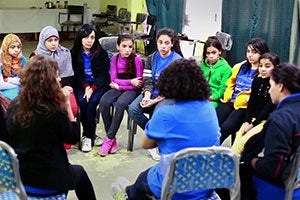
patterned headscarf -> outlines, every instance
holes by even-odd
[[[10,75],[15,75],[19,74],[22,68],[22,51],[20,51],[19,55],[16,57],[11,56],[9,53],[9,47],[14,43],[19,43],[19,44],[22,49],[22,44],[20,39],[17,35],[13,34],[9,34],[4,37],[1,48],[2,71],[4,79],[5,78],[12,76]]]

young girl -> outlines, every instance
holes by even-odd
[[[216,36],[210,36],[206,41],[204,45],[203,52],[203,56],[204,60],[200,64],[201,69],[202,69],[207,80],[210,86],[211,92],[209,99],[215,108],[219,105],[220,101],[221,97],[222,98],[226,88],[226,82],[231,75],[231,67],[223,57],[221,57],[222,51],[223,51],[221,42],[220,42]]]
[[[73,80],[74,72],[72,66],[70,50],[60,45],[59,40],[60,42],[60,38],[58,32],[54,27],[50,26],[45,26],[41,31],[39,36],[39,40],[36,51],[35,50],[36,54],[40,54],[48,56],[53,58],[58,62],[59,70],[59,75],[61,79],[61,83],[62,87],[66,86],[70,86],[73,87]]]
[[[19,91],[19,75],[22,69],[25,65],[26,63],[26,59],[22,54],[22,44],[20,39],[17,35],[13,34],[9,34],[4,37],[1,47],[0,55],[1,53],[0,65],[1,71],[0,69],[0,74],[2,78],[0,76],[0,89],[2,93],[3,96],[8,98],[12,100],[13,99],[18,95]]]
[[[91,151],[94,144],[94,140],[96,128],[96,108],[103,94],[108,90],[110,81],[109,71],[110,61],[106,50],[104,50],[98,41],[96,30],[93,25],[88,24],[84,24],[80,29],[76,36],[71,52],[73,69],[75,74],[74,81],[75,79],[75,91],[80,108],[81,120],[83,128],[81,149],[83,152],[87,152]]]
[[[221,103],[216,109],[221,130],[221,143],[230,135],[236,133],[241,126],[244,120],[249,97],[250,95],[252,80],[256,76],[259,63],[259,57],[263,54],[269,51],[267,43],[263,39],[259,38],[253,38],[247,45],[247,60],[237,64],[233,67],[231,76],[226,83],[227,87],[221,100]]]
[[[146,149],[158,146],[163,159],[157,164],[140,173],[134,184],[126,187],[126,179],[118,177],[118,181],[112,184],[113,194],[115,197],[124,196],[131,200],[141,199],[145,200],[152,199],[151,196],[160,199],[163,186],[163,182],[169,162],[175,153],[185,148],[192,147],[206,147],[219,145],[219,137],[220,139],[219,127],[215,109],[208,100],[210,91],[208,83],[203,75],[203,71],[200,69],[195,60],[180,59],[173,62],[161,73],[157,86],[161,94],[168,99],[174,99],[174,104],[164,106],[155,111],[151,119],[147,124],[144,132],[142,136],[142,147]],[[178,193],[174,194],[173,199],[215,199],[216,195],[212,189],[204,189]]]
[[[73,88],[74,86],[73,82],[74,72],[72,66],[70,50],[64,47],[59,44],[60,38],[57,29],[51,26],[45,26],[41,31],[39,37],[39,41],[35,52],[38,56],[40,54],[48,56],[55,59],[58,63],[59,71],[59,75],[61,79],[60,83],[62,87],[65,87],[71,91],[70,98],[71,105],[74,116],[77,116],[78,111],[78,107],[75,95],[73,92]],[[66,144],[65,146],[67,150],[68,149],[72,147],[71,146]]]
[[[160,96],[156,85],[160,74],[171,62],[181,58],[182,56],[181,50],[179,46],[179,42],[178,37],[176,31],[168,28],[165,28],[158,31],[156,38],[157,44],[157,51],[150,55],[147,60],[145,68],[143,74],[143,91],[129,106],[128,113],[139,126],[144,130],[145,126],[149,119],[142,113],[149,113],[153,112],[154,108],[160,106],[164,104],[168,104],[168,101],[164,101],[164,97]]]
[[[269,82],[271,73],[274,68],[279,64],[279,58],[276,54],[268,52],[260,56],[259,63],[259,76],[254,79],[252,83],[250,96],[246,114],[245,122],[237,133],[235,140],[232,146],[233,150],[240,154],[243,152],[245,143],[254,135],[258,133],[262,130],[264,124],[270,113],[275,109],[275,105],[271,102],[270,94],[268,93],[270,86]]]
[[[136,55],[133,50],[134,45],[134,41],[130,35],[126,34],[123,34],[118,37],[117,42],[117,48],[120,53],[112,57],[110,67],[110,73],[111,81],[110,85],[111,89],[105,93],[102,97],[100,101],[100,108],[103,121],[106,133],[106,137],[101,147],[98,152],[101,156],[105,156],[109,153],[113,153],[117,151],[117,142],[116,135],[122,120],[124,113],[124,111],[128,106],[136,97],[142,85],[142,80],[143,66],[141,58]],[[110,112],[110,108],[114,102],[115,104],[115,112],[112,119]]]
[[[157,51],[156,51],[148,57],[145,68],[143,74],[143,90],[141,94],[130,104],[128,109],[128,113],[133,120],[144,130],[147,122],[150,120],[144,113],[149,113],[150,115],[161,106],[170,104],[174,102],[174,101],[170,99],[166,99],[160,95],[157,86],[157,82],[160,74],[171,62],[176,60],[182,58],[182,53],[179,45],[179,41],[178,36],[175,30],[168,28],[164,28],[159,30],[156,37],[157,47]],[[149,152],[154,160],[159,160],[159,156],[156,148],[154,149],[149,149]]]

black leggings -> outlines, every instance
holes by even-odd
[[[96,200],[96,198],[93,186],[86,172],[82,166],[78,165],[70,165],[70,169],[72,173],[73,178],[74,188],[76,195],[79,200],[86,200],[84,199],[92,200]]]
[[[221,103],[216,109],[217,114],[219,123],[221,130],[221,137],[220,141],[221,143],[230,135],[234,134],[238,131],[245,120],[246,109],[241,108],[236,110],[235,109],[232,103]]]

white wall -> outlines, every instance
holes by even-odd
[[[185,24],[183,28],[182,33],[186,34],[189,39],[195,40],[206,41],[207,37],[216,34],[216,32],[221,30],[222,3],[222,0],[185,0]],[[198,58],[196,59],[201,59],[202,53],[203,44],[199,43],[187,42],[180,44],[185,57],[189,57],[192,56]],[[194,55],[192,55],[194,44],[196,44],[195,49]]]
[[[186,6],[185,10],[186,22],[186,26],[183,27],[183,33],[187,34],[189,38],[193,39],[197,39],[205,41],[208,36],[215,35],[216,32],[221,29],[222,3],[222,0],[185,0]]]
[[[45,8],[44,3],[49,0],[27,0],[23,1],[19,0],[0,0],[0,9],[5,9],[28,8],[32,7],[41,8]],[[100,7],[100,0],[83,0],[85,1],[79,0],[68,0],[68,4],[79,5],[83,5],[84,2],[86,2],[90,8],[95,9],[99,9]],[[64,0],[60,0],[60,4],[64,4]],[[56,0],[51,0],[52,2],[56,3]]]

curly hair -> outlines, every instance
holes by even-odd
[[[194,59],[186,59],[182,58],[175,61],[171,62],[167,68],[160,74],[158,82],[158,90],[160,91],[160,95],[164,96],[166,98],[170,98],[176,101],[180,101],[203,100],[208,100],[210,93],[210,88],[204,76],[203,72],[197,64]]]
[[[58,75],[58,66],[57,61],[49,57],[42,55],[36,55],[31,58],[20,75],[20,92],[14,103],[17,105],[15,109],[15,114],[13,118],[14,122],[25,128],[33,124],[39,115],[45,116],[48,118],[54,115],[55,111],[59,108],[66,111],[65,97],[61,89],[60,83],[57,79]]]

